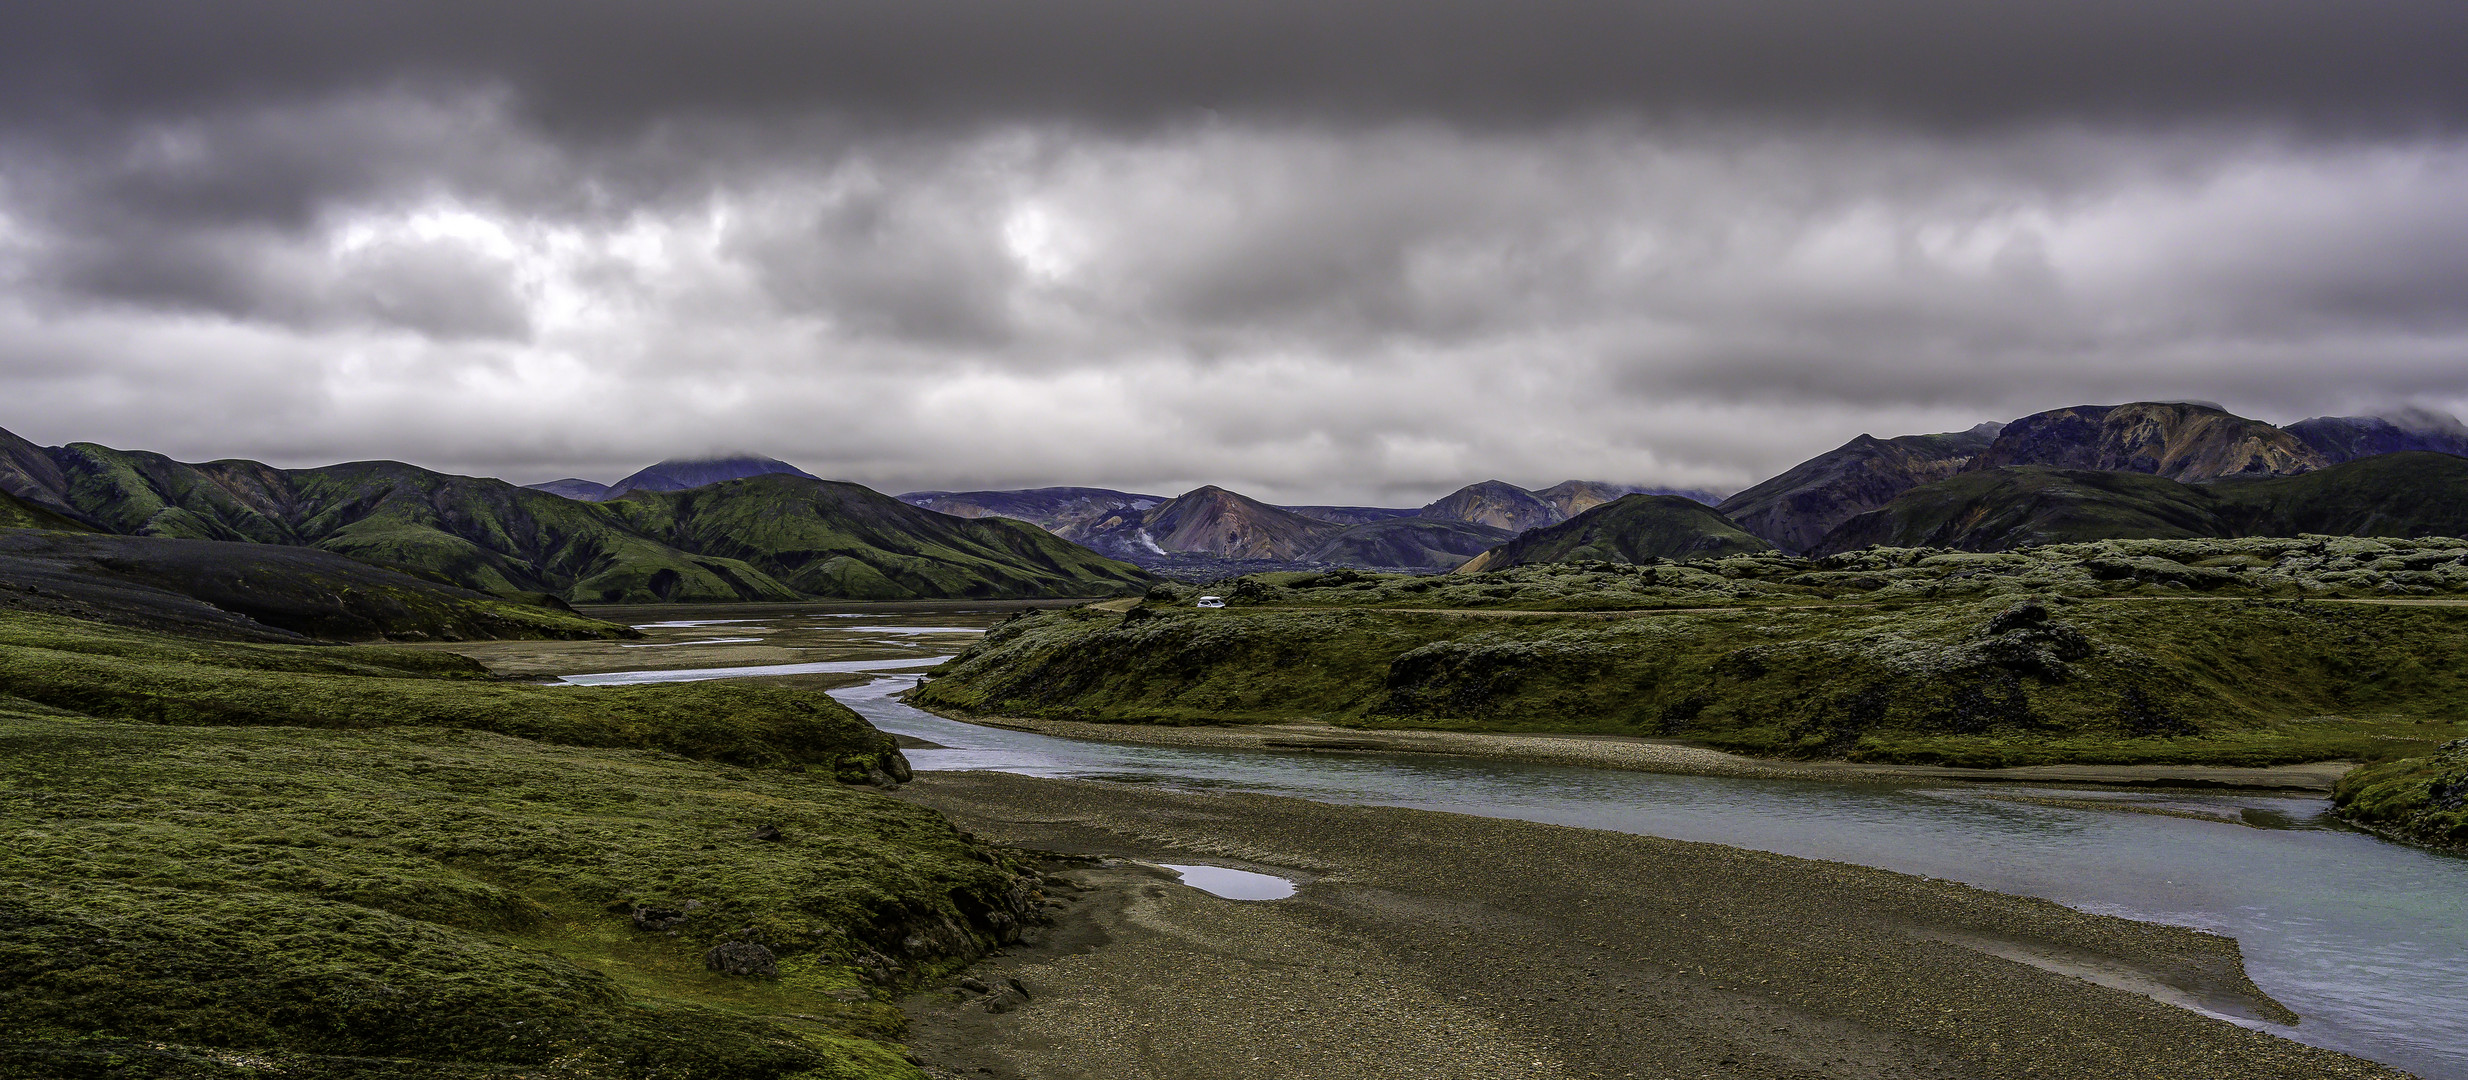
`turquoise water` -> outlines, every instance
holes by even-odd
[[[914,679],[892,676],[832,694],[883,729],[949,748],[907,751],[920,770],[985,769],[1035,775],[1250,791],[1336,802],[1401,806],[1654,835],[1874,866],[2053,900],[2081,910],[2197,927],[2237,938],[2256,984],[2304,1017],[2294,1027],[2249,1021],[2249,1026],[2399,1066],[2434,1080],[2468,1080],[2468,860],[2387,843],[2329,822],[2325,800],[2268,795],[2192,794],[1960,786],[1845,784],[1670,775],[1431,756],[1166,748],[1072,740],[948,721],[894,701]],[[2110,801],[2220,815],[2233,822],[2002,801],[2004,795]]]

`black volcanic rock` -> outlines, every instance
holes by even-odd
[[[787,463],[765,457],[735,456],[710,459],[670,459],[649,466],[609,486],[602,499],[614,500],[636,491],[682,491],[722,482],[762,475],[785,474],[811,479],[818,479]]]
[[[1964,432],[1879,439],[1866,434],[1721,501],[1715,508],[1749,532],[1786,551],[1807,551],[1843,522],[1883,506],[1907,490],[1953,475],[1996,440],[2002,425],[1986,423]]]

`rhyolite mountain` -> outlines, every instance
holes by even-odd
[[[2044,544],[2120,539],[2226,538],[2312,534],[2407,537],[2468,535],[2468,457],[2414,451],[2379,455],[2292,475],[2224,478],[2205,483],[2186,483],[2139,472],[2007,466],[1965,473],[1912,489],[1881,508],[1847,521],[1813,548],[1816,555],[1874,546],[1933,547],[1993,551]]]
[[[2110,406],[2079,406],[2038,413],[2006,424],[1992,443],[1963,466],[1971,471],[2025,465],[2064,469],[2135,472],[2182,481],[2199,481],[2231,476],[2291,475],[2334,463],[2292,433],[2263,421],[2237,416],[2210,404],[2182,402],[2144,402]]]
[[[1866,435],[1730,497],[1719,508],[1750,531],[1789,551],[1811,551],[1850,519],[1881,508],[1905,492],[1967,471],[1984,472],[2016,466],[2149,475],[2182,482],[2205,483],[2240,477],[2289,476],[2396,450],[2468,451],[2468,432],[2453,418],[2419,410],[2382,417],[2323,417],[2282,428],[2201,402],[2137,402],[2056,409],[1961,433],[1877,439]],[[1961,489],[2002,490],[1991,483]]]
[[[1517,533],[1566,520],[1565,516],[1557,507],[1528,490],[1496,480],[1488,480],[1466,486],[1421,508],[1416,516],[1428,519],[1474,523]]]
[[[1593,508],[1559,524],[1529,531],[1463,564],[1456,572],[1469,573],[1540,563],[1590,562],[1643,563],[1652,560],[1694,559],[1773,550],[1773,546],[1701,502],[1680,496],[1633,494]]]
[[[163,456],[81,443],[39,451],[53,471],[17,467],[0,478],[41,487],[27,501],[65,510],[112,533],[312,547],[463,587],[499,594],[542,592],[573,602],[606,602],[1039,597],[1101,595],[1145,586],[1150,576],[1020,523],[997,519],[970,521],[915,508],[865,488],[774,472],[681,492],[641,490],[607,502],[581,502],[487,478],[448,476],[396,462],[364,462],[290,471],[248,461],[178,462]]]
[[[1203,554],[1227,559],[1298,561],[1347,526],[1302,516],[1215,486],[1204,486],[1142,511],[1125,511],[1094,523],[1078,540],[1099,551],[1134,557],[1144,554]]]
[[[1029,522],[1110,557],[1179,572],[1208,572],[1214,559],[1244,571],[1290,566],[1341,565],[1375,569],[1428,570],[1451,568],[1525,529],[1555,523],[1629,493],[1669,494],[1711,504],[1719,498],[1703,491],[1646,488],[1595,481],[1567,481],[1547,489],[1527,490],[1495,480],[1472,484],[1421,508],[1298,505],[1278,507],[1210,485],[1171,499],[1099,488],[1059,487],[1001,491],[917,491],[898,496],[910,504],[960,516],[1001,516]]]
[[[1860,514],[1882,507],[1904,491],[1956,474],[1995,442],[2003,426],[1991,421],[1963,432],[1879,438],[1866,434],[1737,493],[1717,504],[1716,509],[1742,528],[1785,551],[1807,551],[1839,525]]]

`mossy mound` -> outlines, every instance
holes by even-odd
[[[668,1077],[915,1076],[891,1045],[900,1018],[867,977],[945,965],[996,943],[1026,894],[1002,855],[970,843],[936,815],[878,795],[785,772],[744,770],[650,753],[563,748],[492,735],[430,729],[352,732],[171,728],[18,713],[0,715],[0,819],[11,834],[0,875],[0,1074],[55,1076],[239,1076],[244,1058],[318,1077]],[[758,944],[778,958],[778,978],[750,981],[704,971],[703,952],[728,941]]]
[[[2468,739],[2444,744],[2435,753],[2355,770],[2340,780],[2334,795],[2336,813],[2343,819],[2397,839],[2468,854]]]
[[[202,1076],[767,1078],[917,1077],[891,1040],[900,1028],[887,991],[1016,937],[1037,897],[1015,856],[974,842],[936,814],[844,783],[905,769],[889,739],[820,694],[703,684],[615,689],[505,685],[461,657],[420,651],[194,641],[60,619],[0,615],[0,929],[0,1076],[198,1077]]]
[[[1602,615],[1551,611],[1500,617],[1414,610],[1138,607],[1120,615],[1083,609],[1015,619],[946,665],[917,693],[920,703],[964,712],[1109,722],[1198,723],[1317,721],[1349,725],[1664,735],[1752,754],[1974,765],[2070,762],[2263,764],[2415,754],[2468,729],[2468,674],[2453,661],[2468,652],[2468,609],[2279,601],[1977,598],[1899,605],[1761,606]]]
[[[1154,591],[1154,604],[1188,603],[1198,595],[1218,595],[1239,606],[1596,611],[1679,607],[1800,605],[1818,601],[1881,603],[2059,595],[2078,598],[2195,597],[2404,599],[2468,597],[2468,540],[2450,537],[2376,538],[2313,535],[2282,538],[2115,540],[1984,553],[1935,548],[1870,548],[1812,559],[1765,551],[1686,560],[1576,561],[1434,577],[1367,573],[1351,570],[1254,574],[1193,587],[1165,586]]]
[[[161,724],[338,728],[430,726],[489,731],[566,745],[661,750],[693,758],[756,767],[812,768],[855,781],[900,767],[892,740],[828,697],[795,690],[704,682],[638,687],[567,687],[512,684],[496,680],[475,662],[452,654],[377,646],[343,648],[211,641],[165,636],[53,617],[0,614],[0,695],[84,715]]]

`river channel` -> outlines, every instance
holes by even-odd
[[[832,668],[884,672],[885,677],[830,693],[880,728],[942,746],[906,752],[919,770],[996,770],[1030,775],[1239,791],[1520,819],[1721,844],[1878,867],[2054,901],[2080,910],[2201,928],[2238,939],[2254,982],[2303,1018],[2293,1027],[2240,1018],[2239,1023],[2401,1067],[2433,1080],[2468,1080],[2468,859],[2425,852],[2342,828],[2328,818],[2326,800],[2273,794],[2197,793],[1932,783],[1857,784],[1674,775],[1439,756],[1143,746],[1061,738],[947,720],[898,702],[926,645],[922,640],[905,656]],[[641,682],[716,677],[712,669],[683,669],[577,681]],[[897,631],[890,627],[844,626],[850,633]]]

